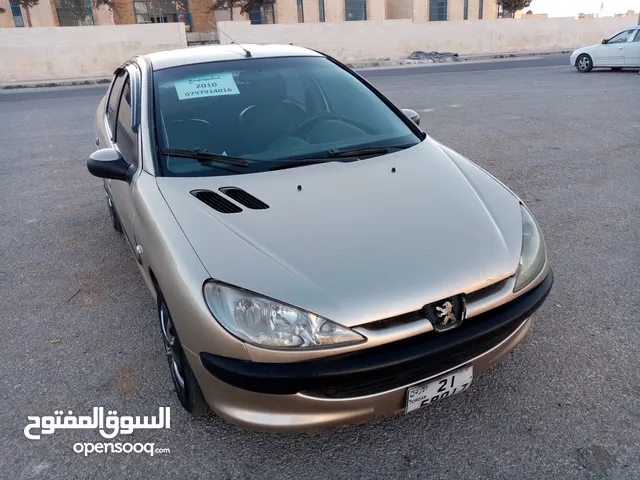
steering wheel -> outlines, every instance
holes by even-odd
[[[219,145],[215,145],[211,140],[215,131],[212,126],[207,120],[195,118],[190,119],[176,120],[168,122],[165,126],[164,130],[165,140],[165,145],[174,148],[183,148],[190,149],[196,146],[209,149],[209,151],[222,152]],[[204,142],[207,144],[191,145],[191,142],[195,137],[198,142]]]
[[[291,133],[292,136],[300,137],[306,135],[311,129],[317,123],[322,120],[328,119],[332,119],[341,121],[340,117],[334,113],[326,112],[320,112],[322,113],[315,114],[300,123]]]

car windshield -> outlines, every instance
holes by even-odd
[[[419,143],[421,138],[392,110],[361,81],[324,57],[286,57],[282,58],[258,58],[187,65],[154,72],[154,84],[156,131],[162,170],[165,176],[194,176],[239,174],[293,167],[325,161],[350,161],[369,158]]]

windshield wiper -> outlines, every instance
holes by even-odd
[[[308,158],[301,159],[293,157],[288,161],[284,161],[275,164],[268,169],[271,170],[278,170],[308,165],[331,162],[333,159],[344,158],[352,158],[361,156],[386,154],[391,150],[397,150],[409,148],[417,144],[405,144],[401,145],[397,145],[381,147],[366,147],[347,150],[330,149],[330,150],[309,155]]]
[[[279,170],[298,167],[306,165],[310,165],[322,163],[327,163],[333,160],[311,159],[306,160],[298,160],[286,162],[278,163],[270,167],[269,170],[273,171],[274,170]]]
[[[190,158],[194,159],[201,163],[209,163],[214,162],[243,167],[248,167],[250,163],[247,159],[237,157],[233,157],[209,152],[203,149],[183,149],[163,148],[158,150],[160,154],[168,155],[177,157]]]
[[[327,152],[328,158],[342,158],[355,157],[369,155],[380,155],[388,153],[392,150],[406,149],[416,144],[405,144],[403,145],[398,145],[374,147],[370,147],[342,150],[332,149]]]

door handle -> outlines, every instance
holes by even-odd
[[[622,50],[624,48],[622,47],[618,47],[618,50]]]

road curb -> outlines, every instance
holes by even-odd
[[[111,82],[111,77],[97,77],[93,78],[88,78],[66,79],[46,81],[36,81],[18,82],[0,83],[0,90],[28,89],[31,88],[49,88],[54,87],[77,86],[104,84]]]
[[[492,55],[477,55],[459,56],[460,61],[430,62],[426,60],[400,60],[380,61],[372,60],[368,62],[356,62],[346,63],[353,69],[359,71],[381,70],[388,69],[407,69],[419,67],[434,67],[442,65],[451,65],[468,64],[492,62],[506,62],[519,60],[543,58],[548,56],[563,55],[571,54],[571,50],[557,50],[559,51],[519,53]]]

